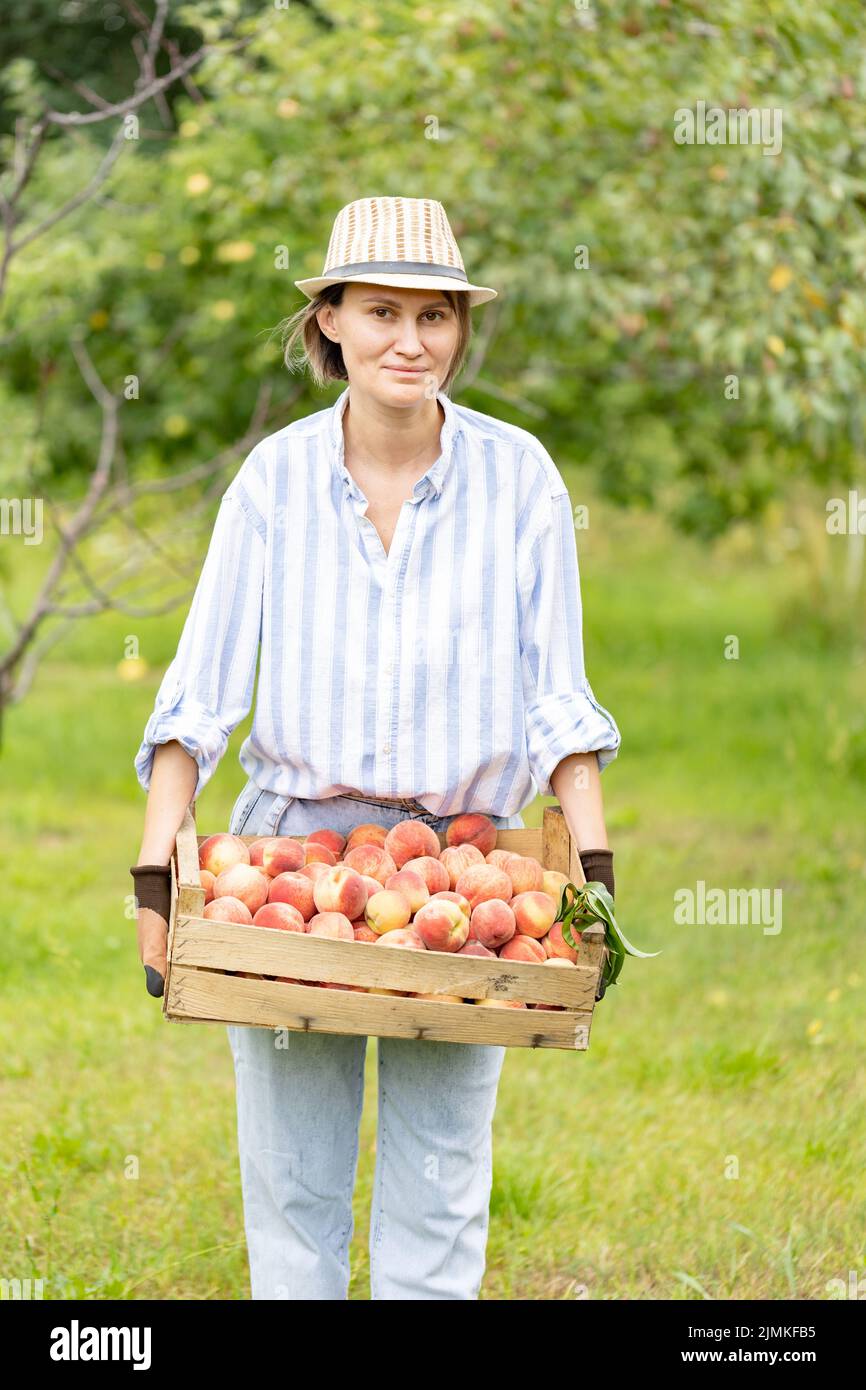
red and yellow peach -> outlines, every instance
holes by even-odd
[[[406,897],[400,891],[383,889],[370,896],[365,905],[364,914],[367,925],[380,936],[391,931],[406,928],[412,916],[411,907]]]
[[[304,845],[293,837],[271,837],[264,846],[262,853],[262,866],[269,875],[274,877],[281,873],[299,870],[304,863]]]
[[[327,868],[326,872],[318,877],[313,885],[313,896],[315,905],[319,912],[341,912],[351,921],[361,916],[364,910],[369,894],[363,878],[356,870],[343,862]]]
[[[252,915],[246,904],[234,897],[216,897],[203,908],[202,917],[211,920],[248,925],[252,924]]]
[[[307,929],[304,918],[297,908],[286,902],[267,902],[257,910],[253,918],[252,925],[275,929],[304,933]]]
[[[428,949],[456,953],[466,944],[469,928],[469,919],[457,903],[434,897],[415,914],[412,925]]]
[[[497,827],[490,818],[482,813],[465,813],[454,818],[449,824],[446,831],[446,846],[457,846],[468,843],[477,846],[483,857],[495,848],[497,837]]]
[[[236,863],[225,869],[217,876],[214,885],[214,899],[221,897],[233,897],[242,901],[253,915],[268,899],[270,884],[268,877],[262,870],[247,863]]]
[[[221,872],[235,864],[243,863],[248,865],[250,861],[249,851],[242,839],[230,834],[220,833],[211,836],[204,840],[199,848],[199,867],[211,871],[216,878]]]
[[[518,933],[540,940],[551,930],[558,910],[556,902],[548,895],[539,891],[525,891],[515,896],[511,901],[511,906],[515,916]]]
[[[472,936],[481,944],[493,952],[513,937],[517,929],[515,914],[507,903],[498,899],[482,900],[472,911],[470,928]]]
[[[467,898],[472,911],[482,902],[496,899],[507,903],[512,896],[511,881],[507,872],[483,861],[464,870],[456,882],[455,891]]]

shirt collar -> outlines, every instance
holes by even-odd
[[[454,404],[446,393],[438,389],[436,395],[443,408],[445,416],[440,435],[440,457],[414,485],[413,492],[416,497],[422,497],[428,489],[440,496],[452,459],[456,437],[461,427]],[[330,410],[329,428],[333,466],[343,479],[348,492],[359,498],[364,495],[346,467],[344,459],[344,438],[342,420],[349,397],[350,388],[348,384]]]

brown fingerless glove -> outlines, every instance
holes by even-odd
[[[615,884],[613,866],[613,851],[608,849],[579,850],[580,860],[587,882],[593,881],[602,882],[612,898],[615,898]],[[602,999],[606,991],[606,984],[601,979],[595,1001]]]
[[[609,849],[585,849],[579,851],[580,861],[587,881],[601,881],[615,900],[615,886],[613,866],[613,851]]]
[[[169,923],[171,906],[171,865],[136,865],[129,868],[134,881],[137,907],[151,909],[165,920],[167,929]],[[154,966],[144,963],[147,992],[154,997],[162,997],[164,990],[164,978]]]

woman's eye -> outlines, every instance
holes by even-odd
[[[384,306],[378,306],[372,311],[375,315],[392,313],[392,311]],[[425,311],[424,317],[426,318],[429,315],[443,319],[445,316],[443,311],[437,311]]]

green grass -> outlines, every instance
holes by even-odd
[[[592,529],[579,534],[588,672],[597,696],[621,724],[623,750],[601,779],[616,865],[618,917],[636,945],[663,953],[651,961],[630,960],[597,1011],[588,1053],[510,1050],[498,1096],[486,1298],[827,1298],[827,1280],[864,1274],[863,1110],[863,926],[866,664],[810,600],[806,560],[766,561],[747,547],[711,548],[669,536],[659,518],[621,515],[594,503]],[[113,615],[81,626],[42,669],[27,699],[6,718],[2,764],[4,869],[2,983],[2,1268],[6,1278],[43,1278],[48,1298],[248,1298],[248,1283],[236,1149],[233,1070],[224,1028],[167,1026],[144,988],[128,906],[145,802],[131,766],[163,667],[173,654],[184,614],[145,622]],[[756,926],[675,926],[672,895],[702,878],[708,886],[782,888],[783,928],[773,937]],[[370,1042],[361,1139],[351,1297],[368,1298],[367,1232],[375,1145],[375,1042]],[[248,719],[196,808],[202,828],[224,828],[244,778],[236,758]],[[119,682],[115,669],[132,631],[152,671],[139,685]],[[728,634],[739,637],[739,660],[723,659]],[[525,812],[527,823],[539,823],[540,801]]]

